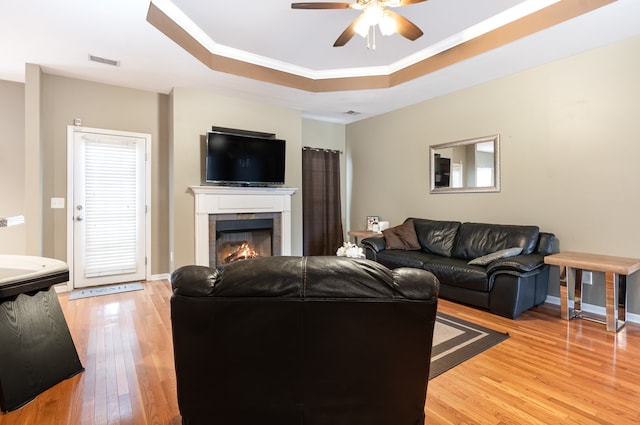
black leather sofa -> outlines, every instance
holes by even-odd
[[[495,314],[516,319],[523,311],[546,302],[549,276],[549,266],[544,264],[543,258],[554,250],[555,236],[551,233],[541,232],[537,226],[527,226],[475,223],[463,223],[455,221],[440,221],[410,217],[400,226],[385,230],[382,236],[366,238],[361,241],[365,251],[366,258],[374,260],[390,268],[411,267],[431,271],[440,280],[440,296],[446,299],[486,309]],[[401,246],[389,240],[398,240],[399,229]],[[508,250],[511,256],[500,256]],[[517,255],[513,255],[520,247],[522,251]],[[473,264],[472,259],[481,264]]]
[[[183,424],[266,425],[422,425],[430,364],[430,357],[437,306],[438,281],[427,271],[409,268],[390,269],[369,260],[340,257],[265,257],[231,263],[221,270],[200,266],[185,266],[172,273],[171,314],[178,401]]]

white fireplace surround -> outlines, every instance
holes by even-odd
[[[209,215],[214,214],[269,213],[281,213],[281,255],[291,255],[291,196],[296,192],[298,188],[250,187],[206,186],[190,186],[191,191],[195,194],[195,260],[198,265],[209,266]]]

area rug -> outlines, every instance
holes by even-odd
[[[429,379],[433,378],[503,341],[510,336],[505,334],[438,312],[435,325]]]
[[[142,283],[133,283],[119,284],[79,289],[73,290],[69,295],[69,300],[74,300],[84,298],[127,292],[141,290],[143,289]]]

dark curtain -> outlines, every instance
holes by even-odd
[[[304,256],[319,255],[335,255],[336,251],[343,243],[343,227],[341,219],[340,182],[340,152],[308,148],[304,148],[302,154],[302,184],[303,206],[303,252]]]

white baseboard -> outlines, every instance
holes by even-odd
[[[63,293],[71,291],[68,289],[68,285],[67,283],[63,283],[61,284],[55,285],[54,288],[56,293]]]
[[[589,313],[596,314],[602,316],[606,316],[606,311],[605,307],[582,303],[582,311]],[[626,321],[630,323],[640,324],[640,315],[627,312]],[[548,295],[545,302],[556,305],[560,305],[560,298],[558,297]],[[573,308],[573,301],[570,300],[569,303],[570,308]]]
[[[170,278],[170,273],[163,273],[165,274],[161,274],[153,275],[149,276],[147,280],[149,281],[162,280],[169,280]]]

